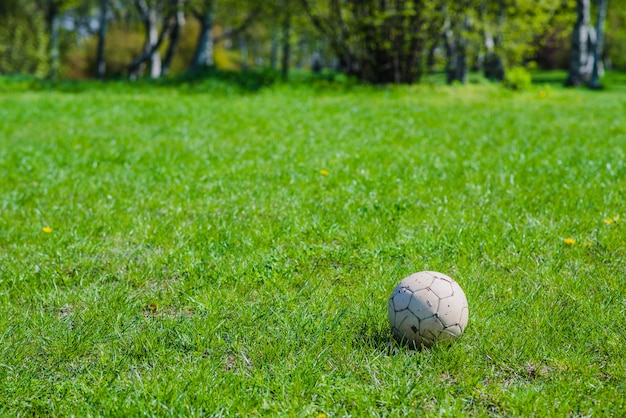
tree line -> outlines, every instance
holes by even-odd
[[[442,71],[449,83],[465,83],[469,71],[482,71],[487,78],[502,80],[508,69],[520,66],[569,69],[567,84],[597,87],[605,64],[626,71],[626,4],[621,0],[563,0],[192,0],[10,0],[0,2],[0,74],[21,73],[53,78],[61,76],[79,78],[159,77],[216,67],[244,70],[255,67],[276,69],[285,78],[293,67],[308,68],[314,71],[330,68],[369,83],[416,83],[427,72]]]

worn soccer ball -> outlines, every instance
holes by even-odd
[[[430,347],[436,342],[449,342],[459,337],[467,327],[469,310],[466,296],[457,282],[445,274],[429,271],[423,271],[411,275],[403,279],[394,289],[388,303],[388,315],[394,338],[401,343],[407,344],[412,348]]]

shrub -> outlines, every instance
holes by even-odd
[[[521,67],[514,67],[506,72],[504,79],[504,86],[512,90],[519,91],[527,90],[531,85],[532,79],[531,75],[525,68]]]

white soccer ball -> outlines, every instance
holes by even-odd
[[[403,279],[394,289],[388,303],[388,315],[394,338],[399,342],[408,344],[411,348],[430,347],[436,342],[451,341],[459,337],[467,327],[469,310],[466,296],[457,282],[445,274],[429,271],[423,271],[411,275]]]

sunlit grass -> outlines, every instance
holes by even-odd
[[[621,415],[625,413],[626,267],[626,92],[618,87],[599,93],[539,85],[520,95],[492,85],[448,87],[428,86],[385,88],[277,87],[254,94],[207,94],[164,87],[114,87],[76,93],[13,91],[0,94],[0,411],[6,415],[245,415],[352,416],[425,414],[568,415]],[[455,276],[468,296],[471,313],[466,335],[450,347],[418,352],[390,347],[385,302],[396,283],[410,272],[429,269]]]

